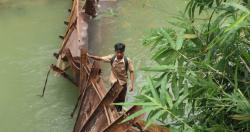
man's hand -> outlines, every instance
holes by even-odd
[[[97,60],[100,60],[100,57],[92,55],[87,52],[87,56],[90,58]]]
[[[131,82],[130,83],[130,87],[129,91],[132,92],[134,89],[134,72],[132,70],[130,73],[130,78]]]
[[[132,86],[131,84],[130,87],[129,92],[133,92],[134,88],[133,84]]]

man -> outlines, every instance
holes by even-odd
[[[118,82],[122,87],[123,85],[123,89],[119,95],[114,102],[116,103],[121,102],[125,102],[125,100],[127,89],[127,84],[128,76],[127,72],[129,71],[130,75],[130,87],[129,91],[132,92],[134,89],[134,67],[131,60],[125,56],[124,57],[125,45],[122,43],[118,43],[114,45],[115,53],[115,55],[101,56],[103,57],[95,56],[87,54],[88,56],[89,57],[94,59],[95,60],[103,61],[111,64],[111,70],[110,81],[112,85],[118,81]],[[116,106],[118,112],[121,111],[122,111],[122,106]]]

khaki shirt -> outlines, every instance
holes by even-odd
[[[111,67],[110,81],[113,85],[117,80],[121,86],[122,85],[123,85],[127,83],[128,75],[126,72],[125,63],[125,61],[123,57],[121,60],[116,59],[118,58],[116,56]],[[111,63],[111,60],[114,55],[112,54],[110,55],[101,57],[101,59],[105,62]],[[133,72],[134,71],[134,67],[132,62],[128,57],[128,70],[129,72]]]

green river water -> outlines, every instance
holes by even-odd
[[[46,74],[50,64],[56,62],[52,56],[53,52],[57,52],[61,41],[58,37],[58,35],[64,34],[65,28],[63,22],[69,14],[67,10],[71,5],[71,0],[0,0],[0,80],[0,132],[68,132],[72,131],[74,124],[74,119],[70,119],[70,114],[74,106],[78,93],[74,86],[68,81],[60,77],[50,76],[45,97],[41,98],[37,95],[41,94]],[[127,46],[126,53],[134,62],[136,70],[136,89],[143,82],[143,78],[144,73],[138,70],[143,66],[150,63],[148,50],[142,47],[140,39],[151,28],[155,28],[160,27],[166,24],[167,18],[175,14],[179,7],[185,3],[181,0],[120,0],[116,5],[114,9],[102,14],[103,16],[96,20],[96,27],[99,31],[99,37],[92,37],[91,44],[91,52],[98,55],[105,55],[113,52],[113,45],[117,42],[124,42]],[[108,83],[107,77],[109,70],[104,69],[104,80]],[[115,16],[109,16],[110,12],[114,12]],[[105,68],[110,65],[104,65]],[[132,96],[132,93],[127,96]]]

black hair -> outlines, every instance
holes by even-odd
[[[114,46],[115,51],[119,51],[124,52],[125,50],[125,44],[121,43],[116,43]]]

